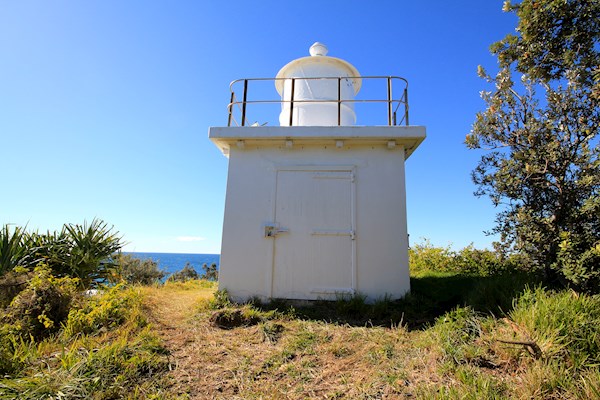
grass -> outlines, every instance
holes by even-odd
[[[10,368],[0,379],[0,399],[33,399],[76,398],[97,399],[120,398],[150,398],[162,395],[167,384],[166,373],[169,369],[168,350],[164,347],[160,338],[150,327],[141,309],[141,299],[139,291],[134,288],[127,289],[116,287],[92,299],[82,300],[83,304],[73,310],[60,332],[39,340],[9,332],[3,339],[9,338],[9,343],[3,342],[3,348],[8,348],[13,355],[4,353],[4,359],[13,362]],[[87,307],[87,302],[93,303],[93,307]]]
[[[366,304],[362,296],[331,302],[317,302],[309,307],[300,307],[281,301],[265,304],[253,302],[239,306],[229,303],[224,292],[216,292],[213,298],[198,301],[194,316],[186,324],[194,338],[178,349],[180,359],[188,360],[174,376],[188,375],[169,388],[170,395],[217,399],[246,398],[253,399],[308,398],[343,399],[403,398],[478,399],[548,398],[587,399],[600,398],[600,377],[597,360],[600,298],[573,294],[569,291],[555,292],[539,287],[536,277],[516,275],[481,277],[471,275],[431,274],[412,279],[413,293],[399,302],[384,299],[374,304]],[[239,312],[238,324],[221,329],[214,321],[214,315],[231,315]],[[521,343],[532,341],[542,349],[538,356]],[[565,321],[575,321],[580,328],[564,330]],[[191,376],[189,371],[202,371]]]
[[[213,283],[198,281],[123,289],[122,294],[130,296],[128,302],[104,301],[105,307],[129,304],[127,318],[118,325],[103,330],[100,322],[92,333],[75,335],[69,338],[54,337],[35,343],[24,341],[15,345],[15,361],[22,366],[21,374],[0,379],[0,398],[57,398],[61,398],[204,399],[375,399],[379,398],[456,399],[600,399],[600,297],[542,288],[535,277],[518,274],[480,277],[473,275],[447,274],[424,274],[412,279],[412,293],[401,301],[382,300],[368,305],[361,296],[330,302],[316,302],[312,307],[298,307],[285,302],[236,304],[229,303],[226,292],[217,292]],[[217,317],[230,318],[230,324],[221,328]]]

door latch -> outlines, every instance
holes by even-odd
[[[280,233],[284,233],[289,232],[289,230],[284,228],[280,228],[278,224],[268,224],[264,226],[264,237],[274,237]]]

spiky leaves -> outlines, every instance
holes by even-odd
[[[12,233],[8,226],[4,226],[0,234],[0,274],[7,272],[18,266],[32,269],[41,262],[48,265],[56,276],[62,277],[66,276],[78,278],[82,287],[87,288],[110,277],[115,266],[113,255],[119,251],[123,245],[120,235],[100,219],[94,219],[91,223],[77,224],[65,224],[60,232],[49,232],[42,234],[36,232],[30,233],[25,232],[22,228],[16,227]]]

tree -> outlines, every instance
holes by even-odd
[[[165,276],[167,272],[160,270],[157,262],[149,258],[141,260],[132,256],[133,255],[119,253],[118,255],[113,258],[117,266],[119,276],[127,282],[133,284],[150,285],[161,281]]]
[[[185,282],[191,280],[196,280],[200,278],[199,274],[189,262],[186,262],[184,268],[174,273],[166,279],[167,281],[174,282]]]
[[[202,266],[203,273],[201,276],[202,279],[205,279],[209,281],[218,281],[218,271],[217,264],[212,262],[209,266],[206,262]]]
[[[495,85],[493,90],[480,92],[487,108],[478,114],[466,141],[467,147],[486,151],[471,177],[478,188],[475,194],[479,196],[488,195],[495,206],[501,207],[492,233],[499,233],[505,249],[520,252],[528,256],[533,267],[543,268],[548,277],[569,281],[585,289],[593,288],[600,279],[600,151],[599,146],[600,128],[600,4],[597,0],[524,0],[518,4],[504,3],[504,11],[516,13],[519,19],[516,35],[509,35],[491,46],[491,52],[498,57],[499,70],[495,77],[490,76],[480,65],[478,75]],[[512,78],[517,73],[521,75],[519,83]]]

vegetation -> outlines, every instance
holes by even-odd
[[[449,245],[445,247],[435,247],[429,240],[425,239],[422,243],[417,243],[409,249],[410,267],[411,273],[417,276],[422,272],[428,273],[432,271],[436,271],[442,273],[459,273],[468,274],[470,273],[485,276],[496,275],[503,272],[513,272],[523,268],[525,260],[517,254],[507,257],[501,252],[484,249],[476,249],[472,244],[458,251],[453,251]]]
[[[6,224],[0,232],[0,273],[5,273],[11,271],[16,267],[23,267],[31,270],[40,263],[47,265],[55,276],[77,278],[80,287],[87,288],[109,280],[115,273],[113,255],[117,253],[123,245],[119,236],[103,221],[94,218],[91,223],[77,224],[65,224],[60,232],[41,234],[36,232],[28,233],[24,229],[17,227],[11,232],[10,227]]]
[[[184,267],[184,268],[174,273],[168,277],[167,281],[172,282],[185,282],[191,280],[196,280],[200,278],[200,276],[196,270],[192,267],[188,261]]]
[[[23,244],[24,236],[23,230],[19,227],[15,227],[12,233],[9,224],[3,226],[0,232],[0,275],[1,275],[9,271],[23,263],[28,257],[27,250]]]
[[[179,381],[171,389],[172,393],[209,398],[394,398],[411,397],[423,399],[544,398],[589,399],[600,397],[600,375],[598,367],[600,343],[596,328],[600,322],[600,298],[567,290],[554,291],[535,285],[528,287],[522,279],[517,283],[502,276],[480,276],[473,274],[422,272],[421,277],[412,279],[412,293],[401,301],[382,300],[368,305],[361,296],[303,306],[285,302],[234,304],[228,301],[226,292],[215,292],[214,299],[201,301],[188,329],[194,332],[195,343],[179,351],[186,360],[198,360],[189,369],[203,368],[202,378],[192,382]],[[512,298],[506,309],[492,312],[486,308],[486,300],[496,289],[509,292]],[[431,306],[419,308],[422,301]],[[480,297],[473,294],[482,290]]]
[[[159,282],[166,276],[166,272],[159,269],[157,262],[151,259],[147,259],[141,260],[128,254],[118,254],[114,259],[117,266],[118,275],[127,282],[131,284],[137,284],[148,285]]]
[[[217,265],[216,263],[212,263],[209,265],[205,263],[205,264],[202,265],[203,274],[201,276],[202,279],[205,279],[209,281],[217,281],[218,279],[218,270]]]
[[[79,398],[175,398],[370,398],[407,396],[417,398],[559,398],[584,399],[600,397],[600,334],[600,297],[563,290],[555,291],[541,286],[542,278],[521,267],[517,258],[505,258],[496,252],[468,247],[459,251],[435,247],[427,240],[411,248],[411,293],[400,301],[383,298],[368,304],[362,294],[301,306],[287,302],[233,304],[225,291],[215,291],[215,282],[190,278],[194,271],[189,264],[180,275],[183,279],[171,279],[159,285],[151,278],[157,270],[152,263],[138,271],[139,263],[121,255],[111,258],[120,266],[115,271],[132,277],[111,286],[101,286],[97,295],[85,295],[77,277],[61,276],[44,263],[31,270],[17,266],[0,278],[12,291],[5,290],[0,322],[0,399]]]
[[[13,325],[20,335],[27,336],[37,339],[47,336],[57,331],[61,323],[66,320],[71,308],[72,303],[77,293],[78,279],[69,277],[57,278],[52,275],[50,270],[46,265],[40,264],[30,276],[24,289],[15,295],[6,309],[4,319]]]
[[[0,328],[0,399],[84,398],[95,399],[120,398],[149,398],[162,394],[167,383],[165,375],[169,368],[168,352],[157,335],[153,333],[141,308],[141,298],[137,290],[118,285],[90,298],[73,291],[77,284],[73,278],[53,278],[46,267],[36,269],[34,277],[3,313]]]
[[[600,2],[585,0],[524,0],[518,4],[505,3],[505,11],[516,13],[519,18],[518,35],[509,35],[490,48],[498,58],[500,69],[494,78],[480,66],[479,75],[495,86],[493,90],[481,92],[488,109],[477,114],[473,128],[466,141],[468,148],[486,150],[472,176],[478,187],[477,195],[489,195],[495,206],[501,206],[494,232],[500,234],[505,248],[528,257],[530,267],[543,269],[549,278],[555,277],[581,290],[597,292],[600,280],[600,156]],[[520,82],[513,80],[513,73],[520,73]]]

